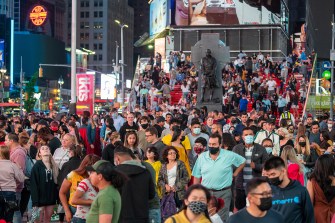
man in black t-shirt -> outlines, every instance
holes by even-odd
[[[284,219],[282,215],[275,211],[270,209],[272,206],[272,191],[270,186],[268,183],[266,178],[262,177],[256,177],[248,181],[245,189],[247,196],[247,207],[241,210],[229,218],[228,223],[239,223],[243,222],[254,223],[284,223]]]

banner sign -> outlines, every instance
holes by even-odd
[[[95,74],[90,74],[82,73],[76,75],[77,91],[76,90],[77,96],[77,100],[76,107],[77,113],[78,115],[83,113],[83,111],[89,111],[92,115],[94,112],[94,107],[95,83]]]
[[[3,67],[4,60],[5,56],[4,51],[4,43],[5,43],[3,39],[0,39],[0,68]]]

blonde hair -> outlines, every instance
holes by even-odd
[[[9,160],[10,158],[10,151],[9,147],[5,145],[1,145],[0,148],[0,158],[5,160]]]
[[[76,140],[77,142],[76,137],[76,136],[69,133],[66,133],[63,137],[64,139],[65,136],[69,137],[69,138],[72,143],[72,145],[76,145]]]
[[[49,158],[49,160],[50,166],[52,170],[54,183],[57,184],[57,179],[59,174],[59,170],[58,166],[54,160],[51,153],[50,153]],[[42,157],[40,155],[40,150],[43,148],[48,148],[50,152],[50,150],[51,149],[47,146],[42,146],[40,147],[39,147],[37,152],[36,159],[37,160],[42,160]]]
[[[311,154],[310,149],[310,143],[308,137],[304,135],[299,135],[301,136],[298,136],[296,140],[297,140],[297,142],[296,149],[298,154],[301,154],[308,156]],[[299,144],[299,140],[300,138],[304,138],[306,143],[305,149],[305,153],[303,154],[302,151],[301,146]]]
[[[120,138],[120,134],[119,133],[115,131],[116,132],[112,132],[110,135],[109,139],[112,141],[118,138]]]
[[[286,168],[288,167],[288,161],[292,163],[300,165],[299,166],[299,172],[302,173],[303,173],[303,166],[298,160],[296,157],[296,153],[293,147],[289,145],[288,145],[284,147],[281,154],[281,158],[284,160]]]
[[[277,134],[279,135],[279,131],[283,132],[284,134],[284,138],[287,139],[285,138],[290,138],[290,134],[286,128],[282,127],[277,130]]]

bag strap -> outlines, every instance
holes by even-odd
[[[172,216],[171,218],[172,218],[173,223],[176,223],[176,219]]]

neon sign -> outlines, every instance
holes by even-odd
[[[34,7],[30,13],[30,19],[35,26],[40,26],[44,23],[46,19],[48,14],[46,10],[43,6],[38,5]]]

